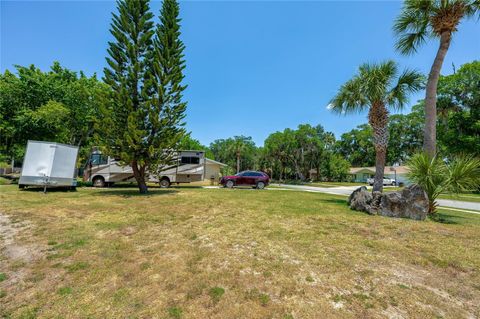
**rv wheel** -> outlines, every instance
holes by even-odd
[[[170,182],[168,178],[165,178],[161,180],[160,183],[160,187],[162,188],[166,188],[170,187]]]
[[[104,181],[103,177],[99,176],[93,179],[93,186],[96,187],[105,187],[105,179]]]
[[[19,186],[19,189],[25,189],[25,185],[21,184],[17,185]]]

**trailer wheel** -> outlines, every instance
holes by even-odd
[[[105,181],[103,177],[101,176],[96,176],[93,180],[92,182],[94,187],[105,187]]]
[[[20,190],[21,188],[22,190],[25,189],[26,186],[24,184],[20,184],[18,185]]]
[[[169,179],[165,177],[160,180],[160,184],[159,182],[161,188],[169,188],[171,184]]]

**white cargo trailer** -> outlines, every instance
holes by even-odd
[[[64,144],[40,141],[28,141],[26,152],[19,181],[19,188],[25,188],[25,186],[42,186],[46,189],[48,187],[67,187],[73,189],[77,186],[76,177],[76,172],[75,168],[78,154],[78,147]]]

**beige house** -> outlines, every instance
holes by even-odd
[[[409,170],[407,166],[386,166],[384,170],[384,178],[396,179],[398,183],[402,182],[406,184],[408,183],[407,176],[406,176]],[[351,167],[349,173],[352,177],[352,181],[357,182],[366,182],[368,178],[373,178],[375,174],[375,167]]]

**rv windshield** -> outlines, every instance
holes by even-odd
[[[90,163],[93,165],[104,165],[108,163],[108,158],[105,156],[100,155],[102,154],[92,154],[90,159]]]

